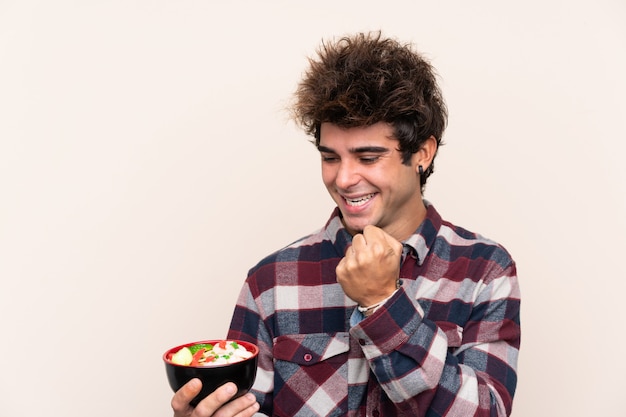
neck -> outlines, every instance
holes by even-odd
[[[406,216],[403,222],[397,223],[394,228],[386,231],[388,233],[396,239],[401,242],[409,238],[418,228],[422,223],[426,217],[427,209],[422,200],[421,202],[417,207],[417,212],[414,211],[411,216]]]

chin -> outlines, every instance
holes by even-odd
[[[340,209],[343,223],[346,228],[353,234],[362,233],[364,228],[369,225],[378,226],[380,220],[373,217],[371,213],[366,213],[356,214],[344,211]]]
[[[362,233],[365,227],[369,225],[377,225],[373,222],[362,221],[360,222],[347,222],[346,223],[345,218],[343,222],[346,228],[352,235]]]

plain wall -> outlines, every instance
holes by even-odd
[[[622,1],[339,1],[175,1],[171,0],[47,1],[0,1],[0,391],[0,416],[171,416],[170,397],[161,356],[168,347],[193,340],[224,337],[238,291],[249,268],[265,255],[320,227],[334,208],[320,180],[318,154],[285,111],[300,75],[321,40],[356,31],[382,29],[385,34],[415,44],[436,66],[450,112],[449,125],[425,194],[445,218],[503,243],[517,260],[522,291],[523,338],[513,416],[622,416],[625,367],[622,351],[626,342],[621,319],[625,283],[626,171],[624,163],[626,72],[626,2]]]

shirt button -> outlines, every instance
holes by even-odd
[[[366,341],[363,339],[359,339],[358,341],[361,346],[366,345]]]
[[[306,362],[310,362],[312,359],[312,355],[308,353],[304,355],[304,359]]]
[[[380,415],[379,409],[378,411],[377,409],[373,411],[372,416],[375,417],[379,417]]]

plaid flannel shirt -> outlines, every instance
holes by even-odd
[[[351,242],[351,236],[342,225],[337,208],[324,228],[267,257],[250,270],[236,305],[228,337],[252,341],[260,346],[258,374],[252,390],[261,405],[261,412],[275,416],[468,416],[504,416],[510,414],[517,381],[516,371],[520,339],[520,297],[515,264],[505,249],[493,242],[443,220],[432,205],[428,204],[427,217],[415,233],[404,242],[405,252],[401,268],[401,287],[385,304],[369,317],[364,318],[336,281],[335,268]]]

